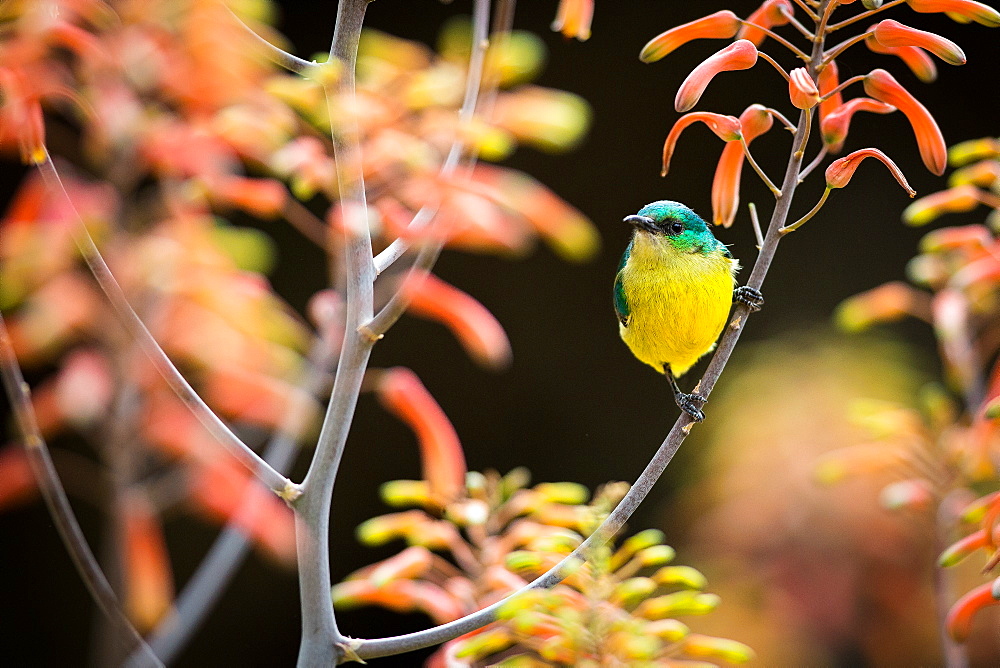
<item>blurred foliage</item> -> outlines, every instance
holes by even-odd
[[[409,546],[400,553],[358,571],[333,588],[336,606],[378,605],[398,611],[423,611],[437,624],[452,621],[508,596],[562,561],[590,535],[629,489],[625,483],[610,483],[598,490],[591,501],[585,487],[572,483],[543,483],[530,487],[526,469],[516,469],[503,476],[493,472],[468,474],[465,496],[442,509],[433,499],[429,482],[396,480],[383,485],[382,496],[392,506],[418,508],[373,518],[357,528],[363,543],[374,546],[402,538]],[[643,530],[617,545],[591,549],[586,562],[570,563],[567,579],[549,590],[530,590],[502,604],[496,623],[445,644],[428,663],[433,666],[662,666],[748,662],[754,655],[750,647],[735,641],[691,632],[677,617],[708,614],[721,602],[717,595],[704,592],[707,582],[702,574],[689,566],[671,564],[676,554],[658,530]]]

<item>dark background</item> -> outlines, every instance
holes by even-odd
[[[722,144],[704,128],[694,126],[683,135],[669,177],[659,178],[661,143],[678,115],[673,109],[674,92],[690,69],[721,46],[719,42],[694,42],[656,64],[641,64],[636,57],[642,45],[660,31],[727,6],[745,17],[757,3],[685,3],[649,0],[597,0],[593,37],[583,44],[550,32],[557,1],[520,2],[515,27],[536,32],[550,45],[549,63],[538,83],[582,94],[594,108],[591,135],[573,153],[552,156],[521,148],[507,164],[533,174],[591,218],[599,227],[605,247],[595,262],[579,265],[565,264],[544,248],[519,262],[446,252],[436,267],[439,275],[480,299],[506,327],[515,354],[506,373],[490,374],[473,365],[443,327],[420,320],[403,319],[376,348],[372,365],[413,367],[451,418],[464,444],[470,470],[530,468],[536,481],[572,480],[594,487],[608,480],[634,480],[662,439],[677,413],[664,380],[634,360],[619,339],[611,302],[611,281],[629,231],[620,218],[655,199],[677,199],[710,216],[710,183]],[[923,231],[906,228],[898,218],[909,199],[880,165],[868,160],[847,190],[835,192],[821,215],[783,242],[765,286],[766,311],[750,320],[744,339],[757,340],[792,330],[826,326],[832,309],[845,297],[900,276]],[[0,635],[7,659],[31,656],[35,665],[84,664],[94,610],[40,504],[0,516],[0,535],[7,537],[2,559]],[[236,578],[226,598],[177,665],[291,665],[295,659],[300,627],[295,577],[252,557]],[[965,27],[938,16],[917,15],[903,8],[885,15],[948,36],[965,48],[970,64],[960,69],[938,62],[939,80],[931,86],[920,83],[898,60],[857,48],[840,61],[841,79],[881,66],[889,70],[934,113],[949,144],[998,132],[996,69],[1000,51],[997,32],[974,24]],[[411,433],[365,396],[360,405],[335,493],[332,528],[334,580],[399,549],[371,550],[358,546],[352,531],[363,520],[385,511],[376,493],[381,481],[419,476],[417,451]],[[846,150],[876,145],[896,160],[921,196],[945,187],[920,162],[910,128],[902,114],[857,116]],[[763,62],[750,73],[723,73],[713,83],[697,108],[736,115],[750,103],[759,101],[791,114],[785,83]],[[366,25],[433,45],[439,27],[450,15],[472,12],[469,0],[444,5],[430,0],[380,0],[371,4]],[[273,283],[299,308],[326,278],[321,254],[280,233],[283,246]],[[328,49],[337,3],[284,3],[280,25],[302,57]],[[635,527],[661,526],[671,538],[670,500],[698,446],[696,433],[631,524]],[[749,268],[755,253],[745,202],[756,201],[766,223],[770,196],[746,168],[742,210],[733,228],[717,234]],[[342,614],[341,629],[351,636],[381,636],[425,628],[427,619],[372,610]],[[179,585],[194,568],[213,537],[212,530],[185,522],[169,528]],[[776,129],[754,144],[754,153],[776,182],[780,182],[791,137]],[[799,189],[792,215],[808,211],[823,188],[819,175]],[[370,662],[376,666],[418,665],[425,653]],[[902,327],[902,334],[929,349],[930,335],[918,327]],[[100,525],[99,517],[84,506],[79,509],[88,531]],[[771,40],[763,48],[790,68],[793,64]],[[701,365],[685,381],[693,384]]]

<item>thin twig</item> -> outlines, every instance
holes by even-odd
[[[809,164],[809,165],[802,170],[799,176],[799,183],[801,183],[815,168],[819,166],[828,154],[828,150],[825,144],[814,159]]]
[[[820,97],[821,102],[827,100],[841,92],[847,87],[855,83],[864,81],[867,75],[857,75],[846,80],[830,91]]]
[[[326,249],[328,245],[328,226],[302,203],[294,197],[288,197],[282,210],[282,217],[294,228],[307,239],[322,249]]]
[[[829,33],[863,20],[870,18],[872,15],[903,3],[907,0],[891,0],[890,2],[884,3],[881,7],[861,13],[851,18],[832,25],[826,28],[826,32]]]
[[[788,23],[801,33],[805,38],[812,41],[815,37],[813,33],[800,22],[798,20],[793,14],[784,13],[784,16],[788,19]]]
[[[818,16],[809,5],[804,2],[804,0],[793,0],[809,17],[814,22],[819,20]]]
[[[827,187],[817,204],[806,214],[801,218],[795,222],[782,227],[779,232],[783,235],[793,232],[816,215],[825,203],[828,197],[833,188]],[[801,183],[801,175],[800,180]]]
[[[745,20],[738,21],[742,26],[751,27],[762,32],[780,44],[787,48],[797,57],[803,60],[808,61],[810,57],[789,41],[780,35],[767,28]]]
[[[757,251],[760,251],[763,245],[763,236],[757,212],[756,206],[752,201],[748,205],[752,226],[755,234]]]
[[[852,46],[867,39],[872,33],[872,31],[867,31],[842,42],[825,53],[823,63],[823,67],[841,55],[845,51]]]
[[[740,141],[743,148],[745,156],[748,162],[772,193],[777,197],[781,197],[782,191],[777,188],[756,161],[750,152],[749,147],[744,137],[740,136]]]
[[[295,73],[308,75],[321,65],[313,61],[307,61],[283,50],[271,43],[245,23],[241,18],[230,9],[230,13],[237,22],[263,47],[268,58],[278,65]]]
[[[75,206],[68,194],[48,151],[44,149],[45,159],[37,165],[48,187],[64,200],[78,223],[75,238],[80,252],[96,280],[116,311],[125,327],[157,370],[177,396],[215,438],[246,466],[266,485],[279,496],[294,497],[299,492],[294,484],[276,471],[234,433],[208,406],[183,376],[162,349],[131,305],[100,252]]]
[[[763,52],[759,52],[758,55],[761,58],[772,65],[783,78],[787,81],[790,79],[788,72],[778,63],[772,58]]]
[[[797,127],[789,121],[785,116],[778,111],[769,107],[765,109],[771,116],[777,119],[781,122],[785,129],[793,133],[793,135]]]
[[[53,463],[48,447],[41,434],[31,401],[29,388],[20,370],[3,317],[0,314],[0,375],[18,427],[31,468],[60,537],[84,584],[99,607],[113,625],[135,645],[143,665],[163,666],[127,618],[111,586],[100,567],[79,525]]]

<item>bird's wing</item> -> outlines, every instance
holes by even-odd
[[[622,326],[627,328],[630,318],[630,309],[624,288],[623,281],[623,270],[628,261],[632,248],[632,243],[630,242],[623,255],[619,264],[614,285],[614,300],[617,316]]]
[[[622,275],[620,271],[616,277],[614,288],[614,303],[617,316],[622,326],[627,327],[630,319],[630,309],[623,284]]]

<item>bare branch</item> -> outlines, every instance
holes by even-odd
[[[297,494],[297,487],[288,479],[277,472],[233,432],[208,406],[179,371],[156,341],[131,305],[107,264],[68,194],[48,151],[44,150],[45,159],[37,165],[48,187],[63,199],[78,221],[76,242],[83,257],[93,275],[116,311],[126,329],[173,391],[211,434],[273,491],[280,496],[294,498]]]
[[[105,576],[78,523],[55,468],[47,445],[40,432],[30,397],[30,391],[17,362],[3,317],[0,314],[0,375],[17,424],[30,465],[56,528],[80,576],[92,597],[115,628],[120,630],[137,648],[142,665],[163,666],[127,618],[113,589]]]

